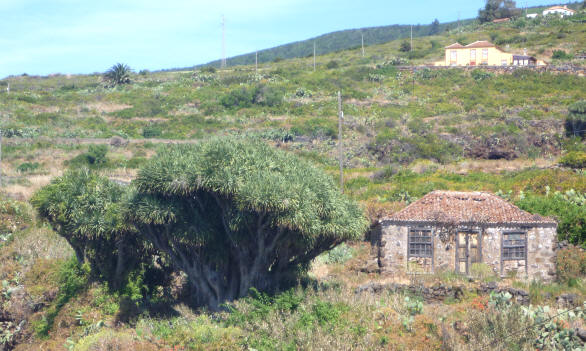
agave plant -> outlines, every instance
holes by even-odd
[[[110,68],[104,75],[104,79],[112,84],[113,86],[130,83],[130,74],[132,70],[127,64],[117,63]]]

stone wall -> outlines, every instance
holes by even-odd
[[[556,239],[557,235],[555,226],[545,227],[520,228],[516,227],[489,227],[482,230],[481,250],[482,262],[490,267],[495,274],[503,276],[514,274],[518,277],[523,278],[546,280],[553,280],[555,273],[555,252],[557,245]],[[454,239],[443,243],[434,227],[433,234],[433,266],[431,259],[414,258],[408,259],[408,234],[409,226],[389,222],[383,220],[377,232],[379,239],[374,241],[378,246],[378,254],[379,264],[382,273],[431,273],[439,271],[455,271],[456,244]],[[524,260],[512,261],[504,261],[501,268],[501,254],[502,232],[507,231],[521,230],[527,231],[527,266]]]
[[[557,243],[557,231],[555,227],[536,227],[529,231],[528,232],[528,274],[531,278],[535,277],[544,280],[553,280],[555,277],[555,263]]]
[[[586,66],[580,66],[569,65],[559,66],[554,66],[550,65],[546,66],[442,66],[424,65],[422,66],[398,66],[397,68],[403,71],[407,71],[427,69],[432,69],[436,70],[441,69],[460,69],[466,71],[480,69],[492,72],[498,74],[509,74],[514,72],[517,70],[529,70],[541,73],[545,72],[569,74],[580,76],[586,76]]]

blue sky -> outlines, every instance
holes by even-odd
[[[312,37],[337,30],[393,24],[430,23],[436,17],[442,22],[474,17],[485,0],[455,0],[451,1],[421,0],[402,1],[386,0],[165,0],[0,0],[0,77],[15,74],[88,73],[104,71],[116,62],[126,63],[136,70],[145,69],[151,70],[189,66],[217,59],[221,56],[221,15],[226,17],[226,56],[232,56]],[[517,1],[518,6],[552,3],[546,0]]]

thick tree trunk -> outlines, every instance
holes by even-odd
[[[114,288],[117,289],[121,286],[122,280],[122,276],[124,268],[124,241],[125,240],[121,239],[116,242],[117,250],[117,259],[114,278]]]

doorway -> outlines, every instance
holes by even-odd
[[[481,262],[481,236],[479,231],[475,230],[461,230],[457,232],[456,243],[456,273],[470,275],[470,268],[471,264]]]

